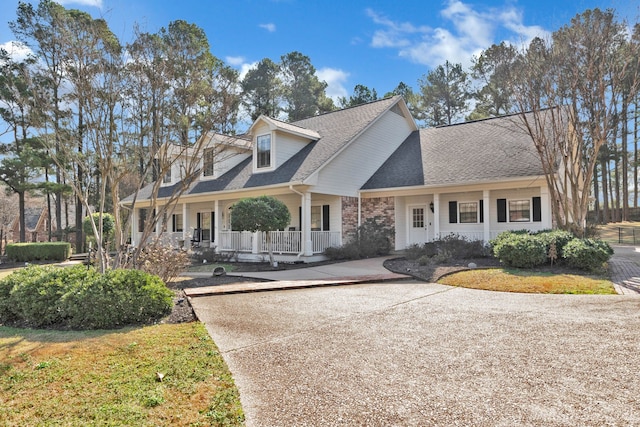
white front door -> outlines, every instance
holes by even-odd
[[[408,245],[415,244],[423,244],[427,241],[428,231],[428,226],[427,209],[426,205],[408,205],[408,236],[407,241]]]

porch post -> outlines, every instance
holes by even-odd
[[[490,209],[490,190],[483,190],[483,218],[484,222],[483,224],[484,244],[488,243],[491,238],[490,231],[491,226]]]
[[[433,225],[434,231],[434,240],[439,240],[440,236],[440,202],[438,193],[433,193],[434,213]]]
[[[313,249],[311,235],[311,195],[309,192],[305,192],[302,198],[302,226],[303,248],[304,256],[313,256]]]
[[[183,226],[183,234],[184,246],[188,251],[191,247],[191,243],[189,235],[190,225],[188,204],[184,202],[182,206]]]
[[[252,254],[256,254],[260,253],[260,246],[262,234],[262,233],[257,231],[253,233],[252,238]]]
[[[542,221],[541,225],[542,229],[551,229],[553,226],[553,222],[550,196],[549,191],[547,186],[541,186],[540,190],[541,202],[541,207]]]
[[[133,205],[132,210],[131,233],[131,246],[134,247],[136,246],[137,234],[138,213],[138,209],[134,206]]]
[[[213,228],[212,232],[213,242],[211,242],[215,244],[214,249],[215,253],[219,252],[218,248],[219,244],[219,230],[220,220],[221,216],[219,210],[220,207],[219,200],[216,199],[214,202],[214,218],[212,218],[213,224]]]

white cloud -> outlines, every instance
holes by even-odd
[[[18,62],[24,60],[28,55],[33,53],[30,48],[23,44],[17,41],[10,41],[0,45],[0,49],[1,48],[7,51],[9,55],[13,60]]]
[[[246,75],[248,71],[256,67],[258,63],[259,62],[248,63],[244,62],[241,64],[236,65],[237,68],[239,65],[239,80],[243,80]]]
[[[326,91],[328,97],[332,98],[334,102],[338,100],[338,98],[347,96],[348,92],[344,85],[348,79],[349,73],[339,69],[325,67],[320,69],[316,73],[320,81],[324,81],[328,84]]]
[[[62,5],[74,5],[72,4],[79,5],[90,6],[102,9],[103,3],[102,5],[102,0],[58,0],[57,2]]]
[[[376,30],[371,38],[371,46],[375,48],[389,48],[397,50],[399,56],[412,62],[433,67],[443,64],[447,60],[453,63],[460,63],[466,67],[470,65],[472,58],[491,45],[502,41],[497,39],[497,33],[507,34],[506,41],[519,45],[527,43],[536,36],[544,37],[550,34],[540,27],[525,25],[521,10],[508,4],[502,7],[481,7],[465,3],[461,0],[448,0],[440,13],[445,25],[434,28],[409,22],[397,22],[370,9],[365,10],[367,14],[380,28]]]
[[[276,30],[276,25],[272,23],[267,23],[265,24],[259,24],[259,27],[265,29],[269,32],[275,32]]]
[[[225,59],[227,63],[233,66],[240,66],[245,62],[245,58],[241,56],[227,56]]]

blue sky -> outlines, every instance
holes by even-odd
[[[493,44],[504,40],[520,45],[535,36],[543,36],[568,23],[573,16],[589,8],[614,8],[620,17],[638,23],[640,14],[640,1],[630,0],[399,0],[186,0],[174,1],[152,0],[60,0],[65,7],[84,10],[96,17],[104,17],[123,43],[132,40],[134,24],[138,24],[143,31],[154,32],[174,20],[181,19],[197,24],[205,30],[214,55],[242,71],[266,57],[277,62],[282,55],[295,50],[309,56],[320,77],[328,83],[328,94],[333,97],[350,95],[356,83],[375,88],[380,96],[394,88],[401,80],[416,89],[418,80],[431,69],[447,60],[469,66],[472,56]],[[9,47],[14,38],[6,23],[14,18],[19,0],[1,0],[0,46]]]

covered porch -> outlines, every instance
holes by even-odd
[[[269,250],[268,233],[237,230],[232,229],[232,205],[242,199],[237,196],[233,198],[221,198],[214,200],[206,200],[191,198],[177,205],[156,228],[155,235],[167,244],[191,250],[212,249],[217,253],[226,254],[240,261],[264,261],[268,256]],[[326,248],[342,246],[341,197],[332,196],[288,189],[290,191],[278,194],[268,194],[282,201],[287,207],[291,216],[290,225],[284,230],[270,232],[271,250],[277,261],[286,262],[302,261],[307,262],[323,260]],[[134,209],[134,230],[132,230],[133,242],[139,242],[142,234],[143,226],[141,219],[146,215],[145,208]],[[256,197],[252,193],[245,197]]]

